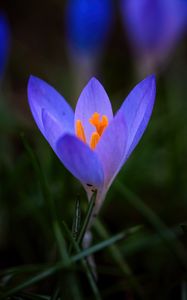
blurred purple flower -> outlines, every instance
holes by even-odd
[[[122,11],[124,24],[130,40],[132,44],[134,50],[138,56],[147,56],[151,59],[157,61],[162,61],[167,56],[178,41],[183,33],[185,28],[187,25],[187,0],[121,0],[122,6]]]
[[[0,78],[4,72],[5,67],[6,65],[9,49],[10,38],[10,34],[9,25],[7,20],[4,14],[0,13]]]
[[[67,35],[69,42],[70,46],[73,50],[73,51],[85,56],[91,56],[96,54],[101,51],[109,33],[111,28],[113,9],[112,1],[110,0],[73,0],[69,0],[67,4],[66,17],[66,21]]]
[[[128,96],[114,117],[110,101],[102,85],[94,78],[91,79],[83,90],[80,96],[74,113],[69,105],[61,95],[52,87],[40,79],[35,77],[31,76],[28,85],[28,96],[30,108],[36,123],[38,127],[53,149],[56,154],[64,165],[83,185],[90,199],[94,189],[97,189],[98,193],[96,212],[98,210],[113,180],[138,143],[144,132],[151,116],[155,98],[155,80],[154,76],[149,76],[135,87]]]

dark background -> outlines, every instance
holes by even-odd
[[[71,227],[76,197],[80,194],[83,211],[86,204],[86,197],[80,184],[61,164],[38,130],[30,113],[27,98],[27,84],[30,73],[37,76],[52,84],[74,108],[79,94],[89,78],[84,78],[77,88],[75,79],[79,74],[76,68],[72,69],[72,60],[67,44],[65,21],[65,1],[56,0],[36,1],[1,1],[0,7],[6,14],[10,24],[11,44],[6,71],[1,82],[0,107],[0,263],[2,270],[16,266],[47,263],[53,261],[54,256],[53,249],[54,242],[49,221],[50,210],[46,200],[41,191],[40,180],[24,143],[29,146],[37,157],[59,215]],[[185,34],[167,61],[157,71],[157,95],[155,107],[146,133],[111,187],[101,211],[99,217],[112,236],[121,230],[137,225],[142,224],[144,229],[133,238],[120,243],[119,249],[130,265],[134,275],[142,287],[148,299],[187,299],[181,296],[185,291],[186,269],[171,246],[158,238],[160,234],[154,227],[148,216],[131,203],[129,199],[139,197],[168,228],[177,233],[185,250],[187,211],[187,70],[187,40]],[[118,0],[114,5],[114,20],[110,36],[102,54],[95,76],[100,80],[108,93],[115,111],[123,101],[132,87],[144,77],[137,72],[135,59],[122,24]],[[104,299],[135,299],[133,287],[129,286],[126,278],[115,264],[104,251],[95,255],[98,266],[113,267],[116,272],[100,273],[99,286]],[[50,294],[53,284],[53,279],[47,283],[37,286],[33,291]],[[93,229],[95,242],[101,241],[101,237]],[[124,194],[120,188],[119,183],[131,192]],[[174,241],[177,250],[179,245]],[[115,289],[110,291],[110,285]]]

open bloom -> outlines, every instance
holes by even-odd
[[[39,78],[31,76],[29,80],[28,89],[28,97],[31,110],[38,127],[53,149],[56,154],[64,165],[83,185],[87,193],[89,199],[95,189],[98,191],[96,205],[97,212],[104,198],[106,193],[115,177],[134,149],[139,141],[147,125],[151,115],[155,98],[155,80],[154,76],[150,76],[138,84],[131,92],[123,103],[121,107],[114,116],[109,98],[101,84],[94,78],[91,79],[83,90],[80,96],[74,113],[69,105],[59,93],[52,87]]]

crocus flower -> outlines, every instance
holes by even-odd
[[[130,93],[116,114],[114,116],[110,101],[102,85],[94,78],[91,79],[83,90],[79,98],[74,112],[62,96],[52,87],[41,79],[31,76],[28,85],[28,96],[30,108],[36,123],[38,127],[51,146],[58,157],[67,169],[81,182],[90,198],[93,192],[97,189],[96,212],[97,213],[113,180],[136,146],[145,130],[151,115],[155,98],[155,80],[154,76],[150,76],[138,84]]]
[[[101,50],[106,40],[108,34],[110,30],[113,12],[111,0],[74,0],[69,0],[67,3],[66,17],[66,21],[67,35],[69,42],[70,46],[78,55],[81,54],[85,56],[90,56],[94,55]]]
[[[68,0],[65,12],[65,25],[68,49],[68,56],[69,56],[72,73],[74,80],[74,90],[76,91],[80,90],[87,80],[95,74],[97,73],[102,55],[104,51],[109,35],[111,31],[113,20],[113,0]]]
[[[7,20],[4,14],[1,13],[0,16],[0,77],[1,77],[4,71],[4,70],[6,63],[9,50],[10,34],[9,29],[9,25]]]
[[[144,57],[151,65],[156,65],[163,62],[171,52],[171,51],[178,42],[186,27],[187,11],[187,4],[186,0],[121,0],[121,10],[126,31],[132,44],[133,49],[137,56]]]

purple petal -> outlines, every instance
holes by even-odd
[[[44,135],[55,152],[56,152],[56,143],[59,138],[63,135],[64,131],[63,125],[56,120],[49,112],[44,109],[42,109],[42,119],[44,130]]]
[[[109,125],[104,132],[95,150],[102,164],[104,172],[105,189],[107,190],[121,167],[122,166],[122,162],[126,151],[126,146],[128,138],[128,133],[125,121],[124,115],[122,114],[117,114]]]
[[[98,158],[95,152],[90,149],[87,145],[74,136],[67,134],[58,140],[56,148],[57,148],[57,154],[60,159],[66,168],[78,179],[85,185],[92,185],[96,188],[100,188],[103,183],[103,170]]]
[[[139,0],[122,0],[122,10],[125,27],[129,34],[129,37],[132,41],[136,50],[142,49],[144,51],[151,50],[152,48],[156,48],[161,41],[164,29],[166,16],[165,16],[163,8],[165,0],[161,1]],[[169,0],[170,2],[173,0]]]
[[[82,121],[83,126],[85,130],[86,137],[88,142],[90,141],[91,134],[95,129],[95,127],[89,123],[89,120],[95,112],[99,112],[100,116],[105,115],[107,116],[109,123],[113,118],[113,114],[111,104],[109,99],[103,87],[96,78],[92,78],[83,90],[78,100],[78,101],[75,112],[75,124],[78,119]]]
[[[122,5],[121,10],[123,15],[123,19],[125,27],[129,35],[129,38],[132,42],[135,50],[142,51],[142,53],[153,51],[162,54],[165,52],[168,53],[177,41],[185,29],[186,25],[186,7],[187,9],[186,1],[180,0],[156,0],[152,1],[148,0],[121,0]]]
[[[126,152],[127,159],[136,146],[141,138],[146,128],[150,118],[152,111],[155,99],[156,91],[156,87],[155,78],[153,75],[148,77],[139,83],[130,93],[122,105],[118,113],[123,113],[124,115],[128,130],[128,139]]]
[[[52,87],[44,81],[34,76],[30,76],[28,86],[28,96],[30,108],[36,123],[39,128],[44,135],[46,137],[42,119],[42,109],[46,110],[52,116],[57,120],[57,122],[62,124],[64,132],[68,132],[73,133],[74,131],[74,114],[70,106],[60,94]]]

